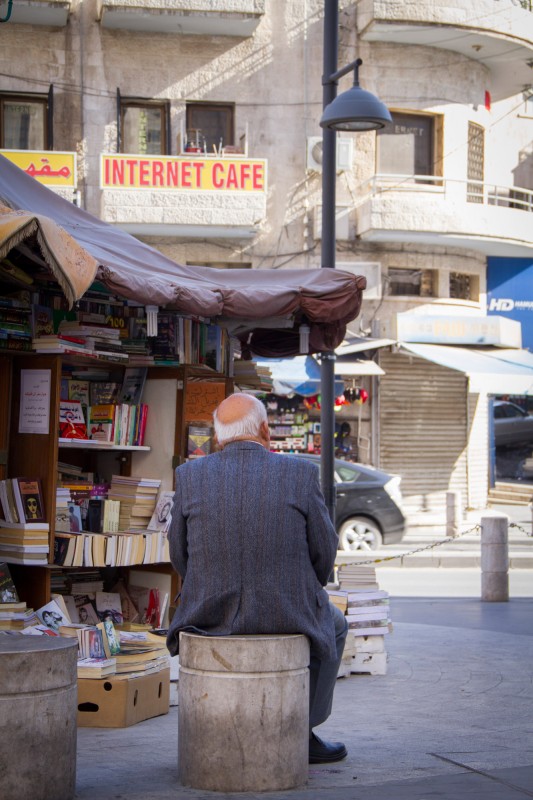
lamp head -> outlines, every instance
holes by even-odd
[[[354,84],[350,89],[337,96],[325,109],[320,122],[320,127],[343,131],[352,131],[357,132],[374,130],[382,128],[388,123],[392,122],[392,118],[387,108],[376,96],[360,87],[358,77],[359,66],[363,63],[361,59],[357,59],[354,63]]]

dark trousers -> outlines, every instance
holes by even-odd
[[[332,706],[333,694],[348,631],[348,626],[344,614],[335,606],[331,603],[330,608],[334,619],[337,657],[334,661],[326,661],[318,659],[311,649],[310,668],[310,709],[309,722],[310,730],[324,722],[330,715]]]

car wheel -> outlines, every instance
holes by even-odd
[[[345,551],[372,550],[378,549],[382,546],[383,540],[381,532],[378,526],[370,520],[363,517],[354,517],[345,521],[342,525],[339,532],[340,548]]]

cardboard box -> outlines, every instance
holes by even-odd
[[[170,683],[170,669],[165,669],[155,673],[140,677],[117,680],[115,676],[102,679],[78,679],[78,710],[77,721],[79,727],[109,727],[114,728],[127,727],[146,719],[168,713],[169,709]]]

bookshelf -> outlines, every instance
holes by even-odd
[[[147,422],[145,445],[121,445],[83,440],[59,440],[59,408],[63,370],[66,366],[85,366],[90,359],[64,354],[15,353],[0,356],[0,399],[2,406],[9,409],[9,414],[0,415],[0,477],[28,476],[40,478],[46,515],[50,526],[50,553],[48,566],[9,564],[20,597],[31,607],[38,608],[49,602],[53,576],[59,570],[76,570],[78,567],[61,567],[53,564],[58,463],[65,459],[64,453],[68,453],[68,460],[86,469],[103,474],[137,475],[145,477],[156,477],[162,480],[161,489],[173,490],[173,470],[186,459],[187,427],[192,417],[208,419],[218,401],[233,390],[233,380],[204,366],[149,367],[143,397],[150,409]],[[22,370],[49,370],[49,415],[47,431],[42,433],[25,433],[20,431]],[[112,582],[127,575],[130,568],[171,575],[173,599],[179,592],[179,579],[168,562],[102,568],[102,576]],[[112,362],[110,366],[118,375],[125,367]]]

